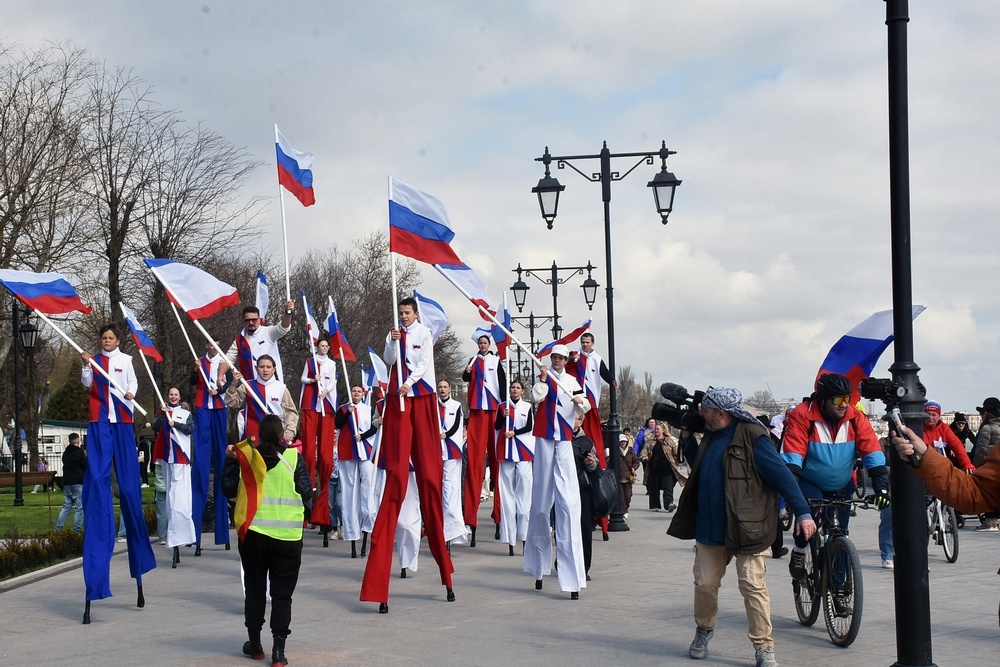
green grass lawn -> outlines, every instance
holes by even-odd
[[[40,535],[47,534],[52,531],[64,500],[63,492],[58,489],[50,493],[46,493],[40,490],[38,494],[31,494],[33,486],[26,486],[23,491],[24,506],[14,507],[15,492],[13,488],[0,488],[0,540],[9,537],[15,529],[22,536]],[[154,488],[141,489],[144,508],[155,504]],[[72,512],[64,527],[72,527],[73,516]],[[117,518],[117,501],[115,501]]]

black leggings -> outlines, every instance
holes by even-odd
[[[238,545],[244,571],[245,597],[245,626],[251,630],[260,630],[264,623],[267,587],[269,579],[272,605],[270,625],[273,637],[287,637],[290,633],[292,595],[296,586],[301,560],[302,540],[292,541],[278,540],[248,529],[244,540]]]

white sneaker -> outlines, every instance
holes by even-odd
[[[692,659],[703,659],[707,657],[708,653],[708,645],[714,634],[714,630],[704,631],[700,627],[696,627],[696,635],[689,647],[689,657]]]
[[[773,647],[769,646],[765,646],[760,648],[756,649],[755,656],[755,667],[779,667],[775,657]]]
[[[883,559],[881,562],[881,567],[885,569],[894,570],[894,563],[892,559]]]

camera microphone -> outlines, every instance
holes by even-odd
[[[679,405],[691,397],[686,388],[676,383],[662,383],[659,390],[661,396]]]

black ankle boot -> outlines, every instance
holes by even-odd
[[[368,541],[368,532],[363,532],[362,540],[362,544],[361,548],[360,557],[363,558],[366,556]]]
[[[179,551],[179,547],[174,547],[173,549],[172,564],[172,568],[176,568],[180,560]]]
[[[357,558],[357,549],[356,540],[352,540],[351,543],[351,558]]]
[[[448,602],[453,602],[457,599],[456,598],[455,594],[452,588],[447,588],[446,593],[446,598]]]
[[[261,643],[261,629],[252,630],[248,628],[248,634],[249,640],[244,643],[242,650],[243,654],[248,656],[252,659],[257,660],[263,660],[265,656]]]
[[[498,541],[500,540],[500,525],[496,523],[494,539]]]
[[[282,667],[288,664],[288,661],[285,656],[284,653],[286,638],[284,637],[273,637],[272,660],[272,667]]]
[[[471,538],[469,546],[471,548],[476,546],[476,527],[471,527]]]

